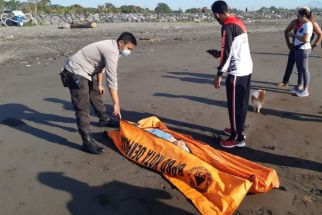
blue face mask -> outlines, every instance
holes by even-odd
[[[123,49],[125,50],[120,51],[120,56],[129,56],[131,54],[131,50],[127,49]]]

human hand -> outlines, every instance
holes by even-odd
[[[213,49],[209,49],[211,50],[207,50],[206,52],[215,58],[219,58],[221,55],[221,51],[220,51]]]
[[[115,116],[119,118],[119,119],[123,118],[121,116],[120,106],[117,104],[115,104],[114,107],[113,116]]]
[[[312,49],[312,50],[316,48],[317,46],[318,45],[315,44],[311,45]]]
[[[104,95],[106,91],[106,90],[101,84],[100,86],[99,84],[98,89],[100,95]]]
[[[217,75],[214,80],[214,86],[216,89],[220,89],[221,85],[222,77]]]

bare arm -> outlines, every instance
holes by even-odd
[[[118,117],[121,118],[120,108],[118,92],[118,87],[117,68],[119,56],[117,55],[120,53],[116,52],[118,53],[112,53],[106,54],[105,58],[105,62],[106,66],[105,65],[106,75],[106,80],[107,86],[109,90],[110,95],[114,104],[114,108],[113,115]]]
[[[120,118],[121,118],[120,107],[119,100],[118,91],[117,89],[109,88],[109,90],[112,100],[114,104],[114,110],[113,115],[118,116]]]
[[[292,47],[292,43],[291,43],[289,38],[289,34],[293,29],[294,31],[294,28],[296,20],[293,20],[287,27],[284,32],[285,39],[286,43],[290,50]]]
[[[104,85],[102,84],[103,82],[103,73],[98,73],[97,76],[98,85]]]
[[[98,88],[99,94],[103,95],[104,93],[105,95],[105,89],[103,85],[103,73],[99,73],[97,74]]]
[[[317,33],[317,38],[312,46],[314,48],[321,43],[322,37],[322,32],[320,27],[317,22],[313,22],[313,30],[316,35]]]

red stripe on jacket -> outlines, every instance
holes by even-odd
[[[230,24],[234,24],[238,25],[242,29],[245,34],[247,31],[246,27],[242,20],[241,20],[234,16],[230,16],[228,17],[224,20],[224,25]]]

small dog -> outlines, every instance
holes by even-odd
[[[261,89],[255,91],[253,91],[251,95],[252,96],[251,99],[254,112],[260,113],[261,109],[264,104],[266,97],[265,99],[266,95],[266,91]]]

